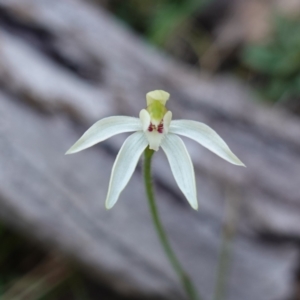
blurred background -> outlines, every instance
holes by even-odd
[[[156,89],[164,89],[170,92],[174,100],[169,106],[176,118],[189,118],[204,122],[216,129],[249,168],[238,170],[194,144],[186,142],[195,165],[200,207],[199,212],[191,212],[177,188],[164,156],[159,153],[154,168],[160,210],[173,245],[204,299],[299,300],[300,260],[300,160],[300,0],[294,0],[89,0],[0,0],[0,265],[0,300],[77,299],[184,299],[180,286],[163,254],[152,227],[139,168],[114,211],[104,211],[104,200],[112,164],[124,137],[117,137],[77,156],[67,157],[62,155],[93,122],[105,116],[123,114],[135,116],[145,106],[144,93]],[[222,295],[214,296],[216,287],[222,289]],[[219,274],[220,260],[225,267]]]
[[[102,5],[143,37],[150,43],[164,50],[177,59],[186,63],[211,75],[229,73],[246,82],[252,87],[260,101],[281,105],[294,113],[299,112],[299,38],[299,20],[300,2],[295,0],[279,1],[266,1],[262,0],[246,1],[233,0],[179,1],[119,1],[95,1]]]

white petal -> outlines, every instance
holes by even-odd
[[[169,128],[172,118],[172,112],[170,111],[168,111],[165,115],[163,119],[164,130],[164,134],[167,134],[169,130]]]
[[[147,102],[147,106],[148,106],[155,100],[157,100],[160,101],[164,106],[168,100],[170,96],[170,94],[162,90],[156,90],[154,91],[148,92],[146,95]]]
[[[177,183],[180,189],[183,193],[192,207],[196,210],[198,209],[197,194],[196,190],[195,175],[193,165],[189,154],[183,142],[179,137],[174,134],[169,133],[162,142],[161,146],[165,153],[168,159],[172,172]]]
[[[124,132],[128,132],[142,130],[141,121],[137,118],[125,116],[114,116],[106,118],[100,120],[90,127],[82,136],[66,153],[67,154],[75,153],[85,149],[92,146],[113,136]]]
[[[109,209],[113,207],[117,201],[121,192],[125,187],[129,181],[135,169],[139,159],[148,144],[147,140],[143,132],[139,131],[131,135],[126,139],[119,152],[113,166],[110,180],[108,192],[106,200],[106,208]]]
[[[237,165],[245,166],[234,153],[230,150],[228,146],[222,138],[212,129],[208,126],[202,123],[194,121],[188,120],[173,120],[169,128],[169,132],[185,136],[196,141],[216,154],[231,163]]]
[[[148,111],[144,109],[143,108],[140,112],[139,116],[141,121],[143,130],[144,132],[147,131],[151,122],[151,120],[150,115]]]

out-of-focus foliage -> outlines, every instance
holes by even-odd
[[[194,20],[201,11],[210,3],[215,0],[145,0],[141,1],[137,0],[113,0],[108,2],[108,8],[117,16],[138,32],[142,34],[153,44],[163,48],[178,58],[188,62],[196,63],[198,60],[198,55],[194,52],[200,49],[206,49],[207,45],[205,36],[201,31],[199,36],[200,27],[195,32]],[[194,46],[197,50],[193,49]]]
[[[149,40],[156,44],[164,45],[165,43],[175,31],[183,29],[181,27],[187,22],[205,6],[205,5],[212,0],[146,0],[142,1],[136,0],[129,0],[125,1],[121,0],[111,0],[109,5],[116,15],[128,23],[134,28],[147,36]]]
[[[300,19],[283,16],[278,11],[270,21],[270,25],[272,34],[258,44],[251,43],[246,39],[237,44],[233,44],[231,49],[226,53],[215,48],[216,44],[216,33],[222,25],[223,20],[230,17],[231,6],[235,5],[236,1],[202,0],[116,0],[106,1],[106,7],[117,16],[152,43],[162,48],[174,56],[190,64],[206,69],[211,72],[228,72],[249,81],[261,96],[261,99],[274,102],[290,100],[297,101],[300,97]],[[271,1],[268,8],[271,16],[273,12],[273,7]],[[208,7],[210,20],[205,16]],[[251,12],[248,17],[251,21]],[[236,23],[235,28],[240,26]],[[205,22],[211,25],[206,26]]]
[[[46,248],[42,249],[34,241],[30,241],[25,237],[19,235],[0,223],[0,300],[15,300],[19,299],[38,300],[96,300],[100,299],[123,300],[127,299],[109,287],[94,280],[82,272],[68,259],[66,259],[58,253],[52,251]]]
[[[74,275],[62,280],[63,281],[53,287],[52,281],[56,279],[49,280],[50,289],[47,282],[42,286],[40,282],[46,274],[45,275],[46,270],[44,269],[37,272],[38,267],[47,258],[48,254],[32,242],[29,241],[25,238],[15,233],[0,223],[0,300],[17,299],[40,300],[49,300],[66,299],[70,300],[83,299],[90,299],[77,297],[83,288],[79,284],[74,282],[74,276],[78,276],[80,275],[74,272]],[[12,298],[7,296],[7,292],[13,289],[14,291],[14,297]],[[20,289],[16,289],[17,284]],[[39,289],[38,293],[34,291],[38,289]],[[49,266],[50,270],[52,267],[50,264]]]
[[[274,33],[270,40],[259,45],[246,45],[242,53],[242,61],[247,67],[258,75],[262,75],[264,79],[260,85],[260,89],[265,98],[274,101],[284,100],[290,97],[300,97],[300,20],[277,16],[275,19],[275,24]]]

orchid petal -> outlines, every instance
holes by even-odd
[[[228,146],[222,138],[212,129],[208,126],[202,123],[194,121],[188,120],[176,120],[171,122],[171,124],[169,128],[169,132],[187,137],[194,140],[202,145],[222,158],[235,165],[245,166],[234,153],[230,150]]]
[[[162,142],[161,146],[165,153],[168,159],[172,172],[177,183],[180,189],[183,193],[192,207],[193,209],[197,210],[198,208],[197,196],[195,179],[195,175],[193,165],[189,154],[181,138],[174,134],[169,133]]]
[[[163,120],[164,130],[164,134],[167,134],[169,130],[170,125],[172,118],[172,113],[171,111],[167,111],[167,112],[164,117]]]
[[[143,151],[144,151],[148,144],[147,140],[143,132],[139,131],[131,135],[126,139],[121,148],[114,163],[111,174],[110,182],[105,205],[107,209],[113,208],[118,199],[120,194],[125,187],[129,181],[135,169],[139,159]]]
[[[66,153],[67,154],[75,153],[90,147],[113,136],[121,133],[142,130],[141,121],[137,118],[125,116],[114,116],[106,118],[100,120],[90,127],[82,136]]]
[[[150,115],[147,110],[143,109],[140,112],[139,116],[141,121],[143,130],[144,132],[148,130],[149,127],[151,122]]]

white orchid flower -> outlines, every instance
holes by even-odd
[[[65,154],[69,154],[78,152],[94,145],[120,133],[136,131],[126,139],[119,152],[113,166],[106,200],[106,208],[109,209],[113,207],[119,198],[120,194],[128,183],[135,169],[141,155],[147,147],[156,151],[161,147],[167,156],[170,166],[176,182],[192,207],[197,211],[198,205],[194,169],[190,156],[182,140],[178,135],[181,135],[192,139],[213,152],[222,158],[233,164],[243,166],[245,165],[232,152],[224,141],[213,129],[202,123],[189,120],[172,120],[172,113],[166,109],[166,102],[168,101],[170,94],[161,90],[156,90],[146,94],[147,104],[147,108],[140,111],[139,118],[124,116],[114,116],[105,118],[100,120],[90,127],[82,136]]]

